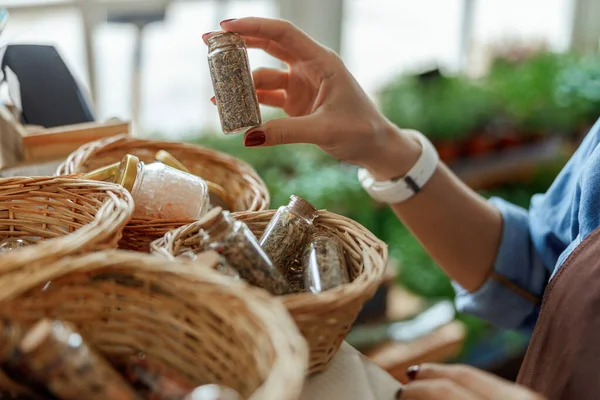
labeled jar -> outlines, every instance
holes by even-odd
[[[303,283],[302,272],[298,267],[298,262],[304,250],[314,229],[313,220],[318,217],[318,210],[309,202],[293,194],[288,205],[280,207],[268,224],[259,242],[263,250],[290,283],[294,292],[302,291]]]
[[[213,384],[201,386],[195,389],[184,397],[183,400],[243,400],[239,393],[234,390],[230,388],[219,385]]]
[[[126,155],[121,162],[114,182],[129,190],[135,202],[134,216],[147,217],[158,219],[179,220],[196,220],[203,216],[209,209],[209,197],[207,183],[201,178],[168,166],[159,162],[150,163],[146,165],[133,155]]]
[[[315,234],[311,237],[310,242],[303,253],[302,264],[304,275],[304,287],[307,292],[318,293],[325,291],[349,282],[349,274],[343,249],[341,243],[332,235],[324,232],[320,232]]]
[[[208,187],[209,193],[209,198],[211,207],[220,207],[223,209],[227,210],[231,209],[229,196],[223,187],[209,180],[208,181],[204,175],[200,175],[205,181]],[[175,168],[184,172],[191,173],[189,169],[180,161],[175,157],[165,150],[161,150],[156,153],[155,160],[161,162],[173,168]]]
[[[109,363],[86,344],[82,338],[70,324],[58,321],[42,320],[32,327],[20,343],[20,350],[33,376],[45,384],[55,396],[63,400],[103,400],[107,399],[130,400],[139,400],[138,396],[133,389]]]
[[[253,285],[264,289],[275,295],[283,295],[289,293],[290,289],[289,284],[281,273],[274,265],[261,248],[255,236],[243,222],[233,219],[228,211],[220,211],[210,220],[206,221],[202,232],[204,245],[207,250],[213,250],[222,255],[230,266],[234,268],[244,280]]]
[[[238,133],[262,124],[260,108],[249,63],[246,45],[243,39],[237,34],[229,32],[223,32],[208,38],[208,62],[214,90],[216,102],[223,132],[227,134]]]

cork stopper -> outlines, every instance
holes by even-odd
[[[311,222],[318,217],[319,213],[317,209],[309,202],[298,196],[292,195],[288,204],[288,208],[293,212],[306,219]]]
[[[119,169],[114,179],[114,183],[116,183],[122,186],[129,191],[132,191],[138,172],[138,168],[140,161],[138,157],[128,154],[121,161],[119,165]]]
[[[221,48],[232,46],[237,46],[246,47],[244,40],[237,33],[227,32],[222,32],[211,36],[208,40],[208,51],[211,52],[216,49]]]
[[[215,207],[206,214],[199,222],[199,226],[209,234],[217,234],[227,229],[231,225],[232,220],[228,211],[225,211],[219,207]]]
[[[159,150],[155,156],[155,160],[173,168],[189,173],[190,173],[189,169],[180,161],[168,152],[165,150]]]
[[[102,167],[90,172],[86,173],[83,177],[84,179],[100,181],[112,181],[119,171],[119,167],[120,163],[118,162],[113,164]]]

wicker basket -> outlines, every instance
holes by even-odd
[[[309,344],[310,350],[310,373],[320,372],[326,369],[327,365],[336,353],[365,302],[372,297],[384,277],[387,257],[387,246],[365,228],[356,222],[336,214],[320,210],[320,215],[315,222],[318,229],[329,232],[338,238],[342,242],[349,261],[349,270],[353,277],[353,282],[320,294],[299,293],[282,297],[283,302]],[[161,239],[152,244],[153,253],[169,258],[176,257],[183,252],[198,246],[197,234],[202,220],[168,233]],[[271,211],[240,213],[231,214],[237,219],[246,223],[256,236],[260,236],[275,212]]]
[[[306,344],[283,306],[264,292],[227,278],[201,265],[218,262],[216,253],[205,253],[196,263],[172,262],[154,256],[118,250],[113,250],[62,258],[51,264],[32,264],[19,271],[5,271],[0,265],[0,317],[9,318],[27,327],[44,317],[69,321],[76,326],[90,344],[114,363],[141,352],[157,361],[176,370],[195,385],[217,383],[234,388],[245,398],[257,400],[297,400],[301,392],[307,366],[308,353]],[[0,387],[13,390],[18,387],[3,375]]]
[[[122,230],[130,218],[134,207],[132,198],[126,190],[115,184],[64,177],[41,177],[37,178],[10,178],[0,179],[0,241],[10,237],[36,242],[36,246],[30,246],[0,255],[0,267],[5,268],[20,268],[38,260],[51,262],[64,256],[86,251],[92,251],[115,248],[122,236]]]
[[[232,211],[258,211],[267,209],[271,200],[265,184],[255,171],[247,164],[233,157],[211,149],[191,144],[144,140],[123,136],[116,137],[88,143],[70,155],[57,171],[57,175],[86,172],[117,162],[126,154],[132,154],[138,157],[144,162],[152,162],[158,150],[166,150],[179,160],[193,173],[201,176],[223,187],[233,201]],[[124,235],[120,248],[147,252],[152,241],[161,237],[170,230],[193,221],[175,221],[155,220],[144,217],[134,217],[124,230]]]

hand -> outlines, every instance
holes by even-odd
[[[424,365],[409,368],[407,374],[412,381],[403,387],[396,399],[405,400],[517,400],[544,400],[544,397],[524,387],[497,377],[493,375],[469,366],[457,365],[424,364]]]
[[[259,69],[253,73],[259,101],[263,104],[283,109],[291,118],[272,120],[245,133],[244,142],[248,147],[267,146],[291,143],[313,143],[338,159],[367,168],[380,179],[388,179],[402,175],[415,163],[421,150],[419,145],[410,135],[404,135],[379,112],[334,52],[320,45],[292,24],[286,21],[257,18],[244,18],[221,22],[221,28],[225,31],[236,32],[244,38],[249,48],[259,48],[287,64],[288,70],[270,69]],[[202,36],[206,43],[213,32]]]

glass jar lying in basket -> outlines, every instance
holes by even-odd
[[[294,319],[301,332],[308,342],[310,349],[310,373],[320,372],[324,370],[337,351],[365,302],[372,297],[382,281],[387,261],[387,246],[365,228],[356,222],[342,216],[325,211],[319,211],[314,223],[315,231],[325,233],[333,237],[343,250],[350,282],[318,293],[301,292],[287,295],[280,298]],[[203,231],[203,221],[198,221],[167,233],[164,237],[152,243],[151,247],[154,254],[169,258],[176,258],[191,250],[202,252],[205,248],[198,235]],[[231,215],[234,219],[244,224],[259,238],[277,211],[274,210],[257,212],[235,213]]]

